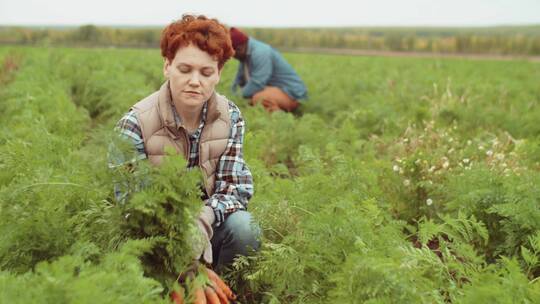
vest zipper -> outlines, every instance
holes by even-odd
[[[189,164],[190,146],[190,142],[186,132],[184,128],[182,126],[182,130],[181,132],[184,139],[184,144],[185,144],[183,148],[184,148],[185,158],[188,162]]]
[[[202,131],[201,129],[201,133],[198,144],[199,148],[198,166],[200,171],[201,171],[203,178],[203,183],[204,189],[208,197],[210,197],[209,191],[208,190],[208,186],[207,177],[205,172],[201,164],[201,155],[202,141],[204,129],[204,126]],[[185,140],[184,143],[186,144],[185,151],[186,152],[185,156],[189,163],[191,144],[191,143],[188,136],[187,135],[186,129],[182,126],[183,133],[182,131]]]
[[[203,167],[202,166],[201,159],[202,143],[204,130],[206,126],[206,123],[205,125],[201,131],[201,132],[198,145],[199,147],[199,153],[198,162],[199,168],[201,171],[203,178],[203,182],[204,188],[208,197],[209,198],[210,198],[210,194],[208,188],[208,180],[207,182],[208,177],[207,177]]]

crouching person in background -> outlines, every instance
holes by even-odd
[[[271,112],[278,111],[284,111],[291,112],[296,110],[300,104],[307,100],[307,90],[302,80],[292,67],[283,57],[280,53],[269,45],[265,43],[248,36],[237,28],[232,27],[230,30],[231,39],[235,53],[234,57],[240,62],[232,88],[234,94],[240,86],[242,97],[250,99],[250,104],[255,105],[261,103],[267,111]]]
[[[161,53],[164,58],[163,70],[166,80],[160,89],[137,103],[121,118],[116,127],[122,136],[133,142],[139,160],[147,160],[158,166],[165,154],[165,147],[173,147],[186,158],[189,168],[200,168],[203,173],[205,196],[201,205],[202,210],[198,220],[198,226],[206,239],[206,246],[195,259],[206,264],[209,278],[216,283],[199,293],[209,299],[218,296],[223,304],[234,297],[226,285],[210,268],[221,270],[230,265],[237,255],[247,255],[249,251],[260,248],[260,229],[252,223],[250,212],[246,211],[248,202],[254,191],[251,173],[243,158],[244,121],[238,107],[225,97],[215,92],[224,64],[234,54],[228,29],[214,19],[209,19],[204,16],[183,15],[182,19],[170,24],[163,30],[161,40]]]

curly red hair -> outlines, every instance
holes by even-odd
[[[163,30],[160,43],[162,56],[170,61],[173,60],[179,48],[187,46],[191,43],[206,52],[218,61],[218,68],[221,69],[227,60],[231,58],[234,54],[234,50],[232,46],[229,30],[216,19],[210,19],[203,15],[189,15],[185,14],[182,18],[171,23]]]

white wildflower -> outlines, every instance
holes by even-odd
[[[449,167],[449,161],[445,161],[442,166],[445,170],[446,169]]]
[[[492,150],[488,150],[487,152],[486,150],[486,155],[491,157],[493,155],[493,151]]]
[[[426,205],[431,206],[433,204],[433,200],[429,198],[426,200]]]
[[[398,165],[394,165],[393,167],[393,171],[395,172],[399,172],[400,168]]]
[[[466,158],[462,160],[464,164],[467,164],[471,161],[467,158]]]
[[[407,187],[410,185],[410,180],[407,179],[403,181],[403,185]]]
[[[494,156],[499,160],[503,160],[505,158],[504,154],[500,153],[498,153]]]

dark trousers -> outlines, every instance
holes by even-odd
[[[252,219],[251,215],[248,211],[239,210],[229,215],[222,224],[214,229],[214,234],[211,240],[213,255],[213,265],[214,269],[221,271],[231,265],[235,257],[239,255],[245,256],[252,252],[259,250],[260,246],[261,229]]]

